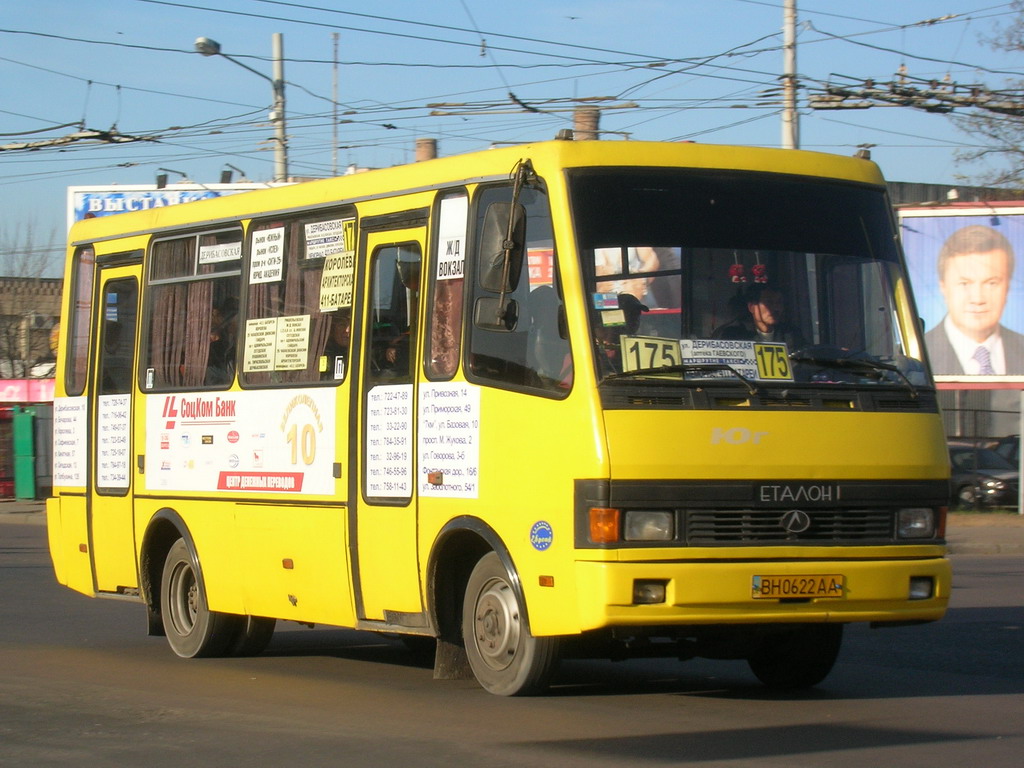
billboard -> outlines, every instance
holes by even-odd
[[[952,377],[1007,376],[1024,377],[1024,270],[1014,268],[1018,259],[1024,256],[1024,205],[997,203],[902,209],[898,211],[902,241],[917,305],[925,330],[925,340],[934,374]]]
[[[68,187],[67,213],[69,229],[75,222],[83,219],[151,209],[277,186],[271,183],[240,182],[223,184],[203,184],[191,183],[171,184],[159,189],[156,185],[128,185],[82,186]]]

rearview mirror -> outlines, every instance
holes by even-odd
[[[506,299],[503,304],[498,297],[479,297],[476,302],[474,308],[474,321],[476,326],[483,329],[492,331],[507,332],[515,330],[518,324],[519,308],[518,302],[514,299]]]
[[[497,293],[514,291],[517,287],[522,266],[525,235],[525,208],[519,204],[496,202],[489,205],[486,211],[478,254],[477,267],[480,285],[486,290]]]

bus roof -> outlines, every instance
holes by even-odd
[[[383,196],[506,178],[520,159],[529,158],[541,176],[550,175],[553,168],[608,167],[668,167],[757,171],[828,178],[878,185],[885,183],[876,164],[864,159],[809,151],[688,143],[607,141],[546,141],[474,152],[332,178],[299,183],[143,211],[98,217],[76,222],[68,238],[73,245],[197,224],[209,225],[308,208],[335,206]]]

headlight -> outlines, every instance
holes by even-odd
[[[674,515],[673,511],[649,510],[628,510],[625,515],[624,538],[628,541],[670,541],[674,539]]]
[[[987,489],[996,490],[1002,490],[1006,487],[1004,482],[1000,480],[992,479],[988,479],[983,482],[983,486]]]
[[[910,577],[909,592],[908,596],[910,600],[920,600],[931,599],[935,593],[935,585],[934,578],[930,576]]]
[[[904,508],[897,511],[897,538],[934,538],[936,530],[934,509],[926,508]]]

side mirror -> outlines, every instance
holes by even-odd
[[[526,218],[524,207],[520,204],[497,202],[489,205],[485,213],[483,228],[477,258],[477,270],[481,287],[489,291],[497,293],[516,291],[523,262]]]
[[[476,302],[474,308],[474,322],[477,327],[491,331],[508,332],[513,331],[517,328],[519,313],[519,306],[517,301],[511,298],[505,299],[504,303],[497,297],[479,297]]]

